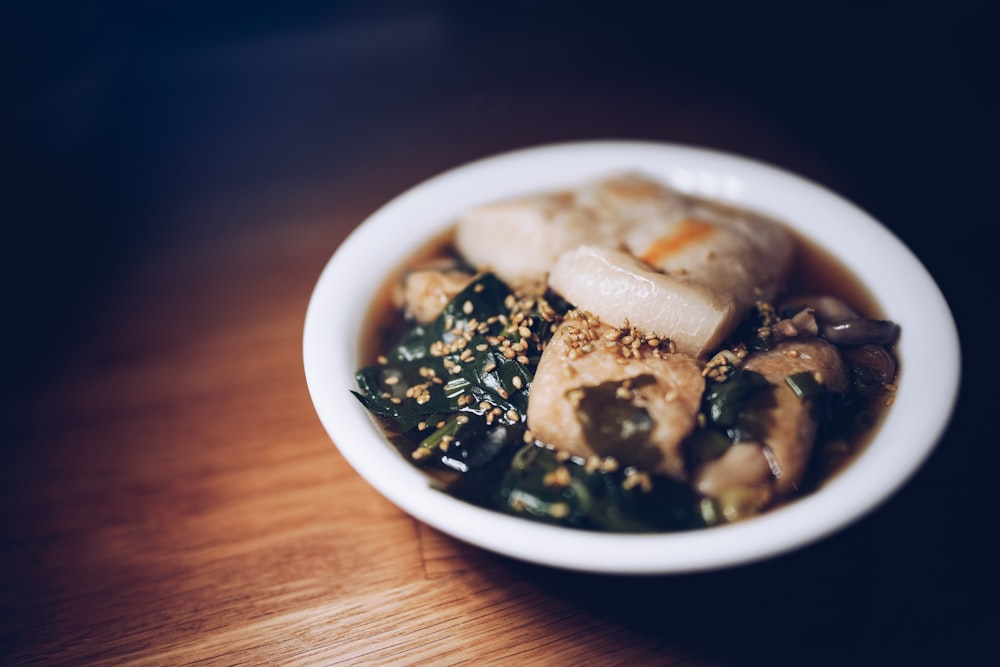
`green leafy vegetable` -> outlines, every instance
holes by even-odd
[[[723,382],[709,382],[702,399],[702,411],[706,422],[686,439],[684,444],[688,465],[695,467],[721,456],[735,442],[758,439],[766,432],[765,411],[773,405],[772,385],[758,372],[737,369]]]
[[[631,397],[624,397],[619,394],[621,382],[606,382],[599,385],[582,388],[577,408],[577,415],[585,438],[593,451],[601,456],[613,456],[643,469],[654,469],[662,458],[662,452],[650,439],[655,423],[645,408],[635,401],[633,392]],[[655,383],[655,378],[650,375],[644,375],[631,380],[633,390]]]
[[[823,394],[827,390],[816,378],[814,373],[808,371],[804,371],[790,375],[785,378],[786,383],[799,399],[804,400],[815,398]]]
[[[706,525],[699,507],[699,497],[686,485],[663,477],[646,477],[647,484],[629,482],[629,476],[642,475],[632,469],[610,471],[592,468],[561,457],[547,447],[528,444],[518,450],[494,494],[487,499],[492,506],[504,512],[543,522],[594,530],[610,530],[622,532],[640,532],[690,529]]]
[[[714,383],[707,387],[703,399],[704,411],[709,425],[719,429],[726,433],[730,440],[737,441],[758,438],[762,433],[762,424],[761,413],[763,408],[769,407],[773,403],[762,399],[769,398],[771,385],[761,374],[751,371],[739,369],[726,382]]]
[[[494,438],[484,436],[494,429],[524,423],[527,397],[540,349],[549,334],[549,321],[537,310],[521,311],[511,290],[492,274],[485,274],[470,284],[447,305],[439,317],[427,325],[414,325],[385,356],[385,362],[361,369],[356,375],[359,391],[353,392],[369,411],[383,419],[392,430],[407,437],[393,441],[412,459],[425,467],[438,467],[462,472],[492,459],[500,448]]]

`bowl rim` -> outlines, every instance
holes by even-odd
[[[611,574],[647,575],[704,571],[745,564],[790,552],[831,535],[862,518],[897,492],[927,460],[950,422],[957,399],[960,380],[960,345],[954,319],[944,295],[922,263],[891,231],[855,205],[822,186],[783,169],[739,155],[675,143],[607,140],[549,144],[501,153],[455,167],[410,188],[377,209],[348,235],[324,266],[309,298],[303,330],[303,363],[308,391],[319,420],[342,456],[379,493],[414,518],[460,540],[511,558],[564,569]],[[780,219],[833,254],[865,284],[888,318],[899,322],[903,330],[897,347],[902,363],[896,400],[870,445],[850,465],[815,492],[748,521],[690,532],[635,535],[593,532],[541,524],[474,506],[435,490],[427,477],[388,445],[377,424],[350,392],[358,367],[363,321],[386,275],[449,224],[460,211],[491,199],[576,185],[588,179],[625,169],[646,173],[681,190],[748,207]],[[384,272],[369,280],[363,270],[375,264]],[[911,359],[920,359],[920,367],[910,369]]]

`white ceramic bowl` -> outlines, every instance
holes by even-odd
[[[882,225],[850,203],[822,187],[779,169],[732,155],[676,145],[636,142],[588,142],[546,146],[499,155],[448,171],[399,195],[368,218],[344,241],[322,272],[309,303],[304,330],[304,366],[309,391],[321,422],[343,456],[369,484],[410,515],[458,539],[518,559],[572,570],[627,574],[660,574],[714,569],[775,556],[823,538],[864,516],[898,490],[928,457],[950,419],[959,386],[959,343],[951,312],[937,285],[916,257]],[[816,492],[753,520],[691,532],[635,535],[598,533],[546,525],[468,505],[431,488],[425,476],[396,452],[349,390],[355,389],[354,375],[360,364],[361,323],[386,275],[467,207],[503,197],[576,184],[624,168],[644,172],[678,189],[746,206],[779,218],[830,251],[861,279],[890,318],[901,325],[902,334],[897,347],[903,368],[895,403],[873,441],[850,467]]]

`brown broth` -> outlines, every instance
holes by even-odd
[[[795,241],[795,253],[784,298],[810,294],[834,296],[842,300],[862,316],[873,318],[884,318],[884,311],[868,289],[845,265],[823,248],[790,228]],[[375,363],[378,355],[396,342],[405,323],[396,295],[400,283],[407,270],[433,260],[458,257],[453,245],[454,230],[449,228],[432,238],[412,254],[406,262],[391,273],[380,288],[378,294],[367,315],[364,331],[370,333],[363,340],[361,357],[365,365]],[[822,471],[812,471],[803,482],[803,486],[795,496],[770,506],[768,510],[814,491],[845,469],[871,441],[885,417],[887,411],[884,407],[879,410],[871,427],[849,444],[849,448],[833,457],[825,456]],[[897,356],[897,379],[899,374]]]
[[[411,255],[403,264],[390,273],[381,285],[374,301],[366,314],[362,331],[370,333],[364,337],[361,343],[361,358],[363,365],[373,364],[381,353],[393,345],[398,338],[404,325],[402,310],[397,305],[397,292],[407,271],[416,266],[437,259],[455,257],[457,253],[453,250],[454,228],[449,228],[433,237],[415,251]]]

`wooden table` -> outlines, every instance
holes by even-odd
[[[311,288],[328,257],[351,229],[384,199],[441,169],[489,152],[540,141],[607,134],[685,140],[750,151],[836,183],[837,167],[775,128],[778,123],[735,113],[681,110],[660,98],[651,108],[673,110],[653,121],[653,112],[561,128],[559,102],[532,107],[515,93],[514,116],[500,132],[480,132],[504,97],[478,98],[482,124],[428,132],[432,110],[465,114],[469,107],[429,106],[375,147],[353,150],[351,167],[294,173],[278,183],[246,175],[194,196],[193,177],[147,198],[140,212],[153,231],[130,245],[99,291],[87,292],[86,317],[74,321],[58,350],[35,349],[46,372],[5,406],[0,481],[0,664],[194,664],[837,665],[960,664],[989,642],[994,625],[992,520],[980,514],[990,495],[972,454],[970,410],[963,409],[935,457],[901,493],[862,522],[812,547],[752,566],[686,576],[621,578],[565,572],[508,560],[455,541],[411,519],[374,492],[347,465],[314,416],[300,361],[302,324]],[[529,108],[548,117],[545,127],[531,127],[515,114]],[[256,129],[247,125],[231,144]],[[195,164],[170,153],[185,169]],[[239,167],[235,151],[224,165]],[[924,257],[938,270],[940,257]]]

